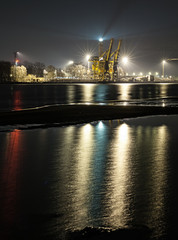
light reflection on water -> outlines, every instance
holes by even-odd
[[[174,165],[174,159],[169,158],[172,147],[171,141],[174,131],[173,127],[177,121],[177,116],[165,117],[149,118],[138,120],[121,122],[115,121],[102,122],[57,128],[22,131],[15,130],[9,133],[0,133],[0,149],[1,153],[0,170],[1,221],[6,227],[8,234],[12,234],[11,229],[13,225],[21,225],[14,231],[22,231],[22,235],[29,231],[31,235],[43,236],[43,234],[59,236],[67,230],[72,229],[81,229],[87,226],[105,226],[114,228],[126,226],[132,224],[146,225],[153,230],[153,236],[160,237],[167,233],[169,227],[169,208],[168,204],[170,195],[176,196],[174,192],[170,193],[169,178],[170,170]],[[154,124],[154,119],[163,119],[161,124]]]
[[[156,84],[158,83],[148,84],[121,83],[115,84],[76,84],[71,84],[33,84],[2,85],[0,89],[0,111],[5,110],[17,110],[34,107],[49,105],[64,104],[103,104],[136,105],[154,105],[164,106],[171,105],[178,106],[178,99],[177,95],[178,89],[178,84]]]

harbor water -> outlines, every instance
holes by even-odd
[[[136,84],[124,83],[122,84],[24,84],[4,85],[0,84],[0,111],[11,110],[18,110],[26,108],[30,108],[48,105],[65,104],[104,104],[127,105],[141,105],[164,106],[178,106],[178,84],[165,83],[159,84],[160,83],[146,84]]]
[[[178,133],[177,128],[178,118],[177,114],[168,116],[155,116],[109,121],[100,121],[62,127],[38,128],[23,130],[15,126],[6,126],[0,130],[0,239],[58,239],[65,240],[68,232],[91,227],[97,228],[102,227],[114,229],[146,226],[150,231],[150,239],[174,239],[178,238],[177,223],[178,211],[177,207],[178,197],[177,193],[178,185],[178,150],[177,145]],[[167,84],[145,85],[133,85],[129,84],[109,85],[82,84],[77,85],[64,85],[40,86],[30,85],[1,85],[0,110],[19,110],[24,108],[41,106],[45,105],[81,103],[114,104],[171,105],[177,106],[176,93],[177,85]]]

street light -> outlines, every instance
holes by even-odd
[[[164,59],[162,62],[162,75],[164,79],[164,72],[165,68],[164,70],[165,66],[164,68],[166,61]]]
[[[123,57],[122,60],[122,62],[126,65],[128,62],[128,57]]]
[[[70,65],[74,64],[74,61],[70,61],[69,60],[68,65]]]
[[[91,56],[90,55],[86,55],[86,59],[88,62]]]
[[[99,38],[99,42],[103,42],[103,38]]]
[[[99,38],[99,55],[100,57],[103,53],[103,38]]]
[[[88,65],[88,73],[89,71],[89,60],[91,56],[88,54],[87,56],[86,54],[86,58]]]

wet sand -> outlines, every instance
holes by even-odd
[[[166,107],[144,106],[123,106],[101,105],[62,105],[58,106],[51,106],[25,110],[6,112],[0,112],[0,125],[29,124],[50,124],[57,123],[61,125],[65,125],[72,124],[88,122],[100,120],[110,120],[136,117],[154,115],[163,115],[178,114],[178,107]]]

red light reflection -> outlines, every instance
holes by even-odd
[[[21,97],[21,91],[18,90],[14,92],[14,97],[13,102],[14,108],[13,109],[17,111],[19,110],[23,110],[22,109],[21,105],[22,107]]]
[[[2,168],[2,180],[1,184],[2,188],[0,192],[1,194],[0,203],[1,201],[0,210],[1,214],[0,218],[5,229],[10,231],[15,223],[17,219],[16,220],[16,216],[18,208],[17,204],[18,204],[17,198],[19,189],[19,184],[20,182],[18,178],[19,178],[20,174],[20,160],[21,156],[20,155],[19,148],[21,144],[21,131],[19,130],[15,130],[12,132],[8,134],[6,148],[5,152],[5,156]]]

